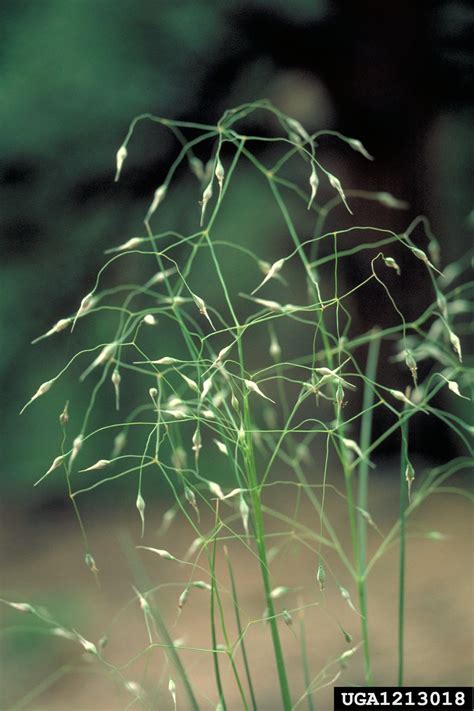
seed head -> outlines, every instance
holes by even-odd
[[[203,194],[201,202],[201,213],[200,226],[202,226],[204,222],[204,218],[206,209],[208,203],[212,197],[213,193],[212,184],[212,180],[208,185]]]
[[[116,247],[106,250],[106,254],[111,253],[125,251],[134,249],[144,242],[146,242],[146,238],[133,237],[128,240],[120,245]]]
[[[208,486],[211,493],[221,500],[225,498],[222,490],[220,486],[216,483],[212,481],[208,481]]]
[[[449,336],[452,347],[454,351],[457,355],[459,359],[460,362],[462,362],[462,354],[461,343],[459,337],[448,327]]]
[[[176,688],[176,686],[174,680],[170,678],[169,680],[168,689],[171,695],[173,700],[174,710],[176,711],[177,709]]]
[[[67,401],[66,403],[63,410],[59,416],[59,420],[62,427],[64,427],[68,424],[69,420],[68,403]]]
[[[200,450],[202,448],[201,437],[199,428],[196,428],[192,438],[192,449],[195,453],[195,456],[196,460],[198,459]]]
[[[116,367],[112,373],[111,380],[115,391],[116,409],[119,410],[120,390],[121,376],[119,371]]]
[[[143,318],[143,322],[147,325],[151,326],[155,326],[157,323],[157,321],[154,315],[152,314],[148,314]]]
[[[218,156],[216,163],[215,172],[215,176],[218,182],[219,188],[219,193],[223,192],[222,191],[225,174],[224,168],[221,162],[219,157]]]
[[[112,454],[113,459],[120,455],[126,443],[127,438],[126,433],[123,431],[116,436],[114,440],[114,444]]]
[[[180,374],[183,379],[190,388],[194,391],[200,393],[199,388],[196,382],[184,374],[184,373],[180,372]]]
[[[397,275],[400,275],[401,271],[399,266],[395,260],[391,257],[383,257],[383,260],[386,266],[393,269],[397,272]]]
[[[83,472],[84,472],[96,470],[100,470],[105,468],[112,462],[109,460],[105,459],[101,459],[96,462],[96,463],[85,469],[81,470],[78,471]]]
[[[266,274],[263,280],[250,294],[253,295],[268,281],[277,275],[282,268],[284,264],[285,260],[281,259],[270,265]]]
[[[247,536],[249,535],[249,529],[248,525],[249,521],[249,511],[250,513],[249,507],[242,492],[240,494],[239,505],[239,509],[244,529]]]
[[[145,219],[145,223],[148,223],[150,219],[156,210],[163,200],[167,191],[167,187],[165,183],[163,185],[156,189],[154,195],[152,202],[147,212]]]
[[[250,380],[243,379],[246,386],[249,390],[254,392],[260,396],[261,397],[275,404],[275,401],[274,401],[263,393],[260,389],[257,384]]]
[[[325,589],[326,576],[324,567],[321,562],[318,566],[317,574],[316,579],[317,577],[317,581],[319,584],[320,590],[322,593]]]
[[[283,586],[278,586],[271,591],[270,596],[273,599],[277,599],[287,594],[290,590],[290,588]]]
[[[83,439],[83,435],[79,434],[73,441],[71,454],[69,462],[70,466],[72,466],[72,464],[79,453],[79,452],[82,447]]]
[[[220,452],[226,455],[228,455],[228,453],[227,446],[223,443],[216,439],[212,440],[214,441],[217,447]]]
[[[40,385],[40,386],[36,392],[28,402],[24,406],[20,412],[21,415],[25,410],[34,400],[48,392],[56,379],[52,379]]]
[[[375,196],[379,203],[380,203],[386,207],[394,209],[406,209],[410,206],[406,202],[398,199],[389,193],[387,192],[379,192]]]
[[[319,184],[319,180],[314,163],[312,163],[312,167],[311,174],[309,180],[310,187],[311,193],[307,208],[309,210],[311,207],[314,200],[316,196]]]
[[[408,460],[405,472],[405,478],[407,483],[408,491],[408,499],[411,504],[411,491],[413,482],[415,478],[415,472],[413,466]]]
[[[99,572],[94,559],[92,555],[90,553],[86,553],[85,558],[85,562],[88,568],[95,574]]]
[[[64,460],[64,455],[59,455],[61,456],[56,457],[52,463],[50,467],[44,476],[46,476],[50,473],[56,469],[60,467]]]
[[[415,359],[411,351],[407,349],[405,352],[405,362],[411,373],[415,388],[416,388],[417,384],[417,364]]]
[[[123,164],[128,154],[126,146],[122,145],[117,152],[116,157],[116,171],[115,175],[114,182],[118,182]]]
[[[360,153],[366,158],[369,160],[374,160],[373,156],[370,154],[368,152],[363,145],[360,140],[356,139],[348,139],[348,143],[352,149]]]
[[[145,520],[144,514],[145,508],[145,502],[140,492],[138,495],[136,501],[136,507],[139,513],[141,519],[142,525],[142,531],[141,535],[143,539],[144,532]]]
[[[329,173],[327,173],[328,178],[331,185],[339,194],[340,197],[346,208],[351,215],[353,214],[348,204],[341,184],[339,179],[335,176]]]

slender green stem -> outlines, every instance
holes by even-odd
[[[397,684],[402,688],[404,680],[404,615],[405,599],[406,533],[406,511],[408,500],[408,493],[406,477],[406,473],[408,462],[408,420],[401,421],[401,440],[400,475],[400,534],[399,577],[398,610],[398,669]]]
[[[373,684],[369,643],[366,565],[367,559],[366,551],[367,541],[367,519],[360,513],[358,519],[358,592],[360,612],[362,617],[361,622],[364,656],[365,679],[368,686]],[[380,341],[374,332],[374,337],[369,345],[367,358],[366,373],[367,378],[364,382],[363,407],[363,413],[361,425],[360,444],[360,449],[364,452],[369,448],[372,435],[373,407],[375,393],[369,382],[375,381],[380,345]],[[368,504],[369,461],[367,455],[361,459],[358,472],[359,476],[358,487],[358,507],[367,512]]]

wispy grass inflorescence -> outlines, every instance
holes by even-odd
[[[21,412],[41,397],[41,402],[65,372],[77,368],[80,385],[90,396],[83,414],[70,398],[67,413],[74,412],[74,432],[67,416],[61,422],[65,440],[38,484],[50,475],[65,477],[68,494],[78,520],[90,570],[100,580],[81,515],[81,500],[102,486],[112,489],[118,479],[127,483],[138,514],[134,554],[154,559],[161,583],[156,587],[134,580],[134,597],[112,623],[139,601],[146,630],[145,647],[130,651],[130,663],[158,648],[165,654],[158,677],[148,665],[140,683],[130,681],[103,648],[41,614],[51,634],[79,643],[123,691],[133,695],[133,707],[151,708],[151,698],[178,708],[267,709],[246,641],[251,632],[270,642],[282,709],[315,708],[313,696],[345,675],[354,655],[363,656],[365,683],[373,683],[370,612],[367,600],[367,574],[396,539],[400,541],[398,683],[403,683],[404,593],[406,528],[410,515],[455,471],[468,466],[468,456],[416,475],[410,460],[409,435],[412,419],[439,418],[471,455],[467,426],[459,412],[442,412],[434,400],[442,388],[467,401],[473,380],[462,351],[472,284],[461,284],[464,266],[439,267],[439,248],[425,218],[416,218],[401,234],[383,227],[356,224],[359,200],[369,200],[392,210],[405,210],[408,204],[388,193],[350,190],[319,160],[318,141],[332,135],[369,160],[374,159],[360,141],[332,131],[313,133],[264,100],[226,111],[215,127],[145,115],[135,118],[117,154],[115,180],[124,179],[130,144],[141,121],[148,120],[173,133],[178,142],[177,157],[151,199],[144,218],[144,233],[112,247],[93,287],[73,314],[65,315],[39,339],[74,330],[79,339],[90,319],[105,318],[108,331],[101,344],[77,352],[61,371],[38,388]],[[242,171],[253,171],[274,206],[274,220],[288,236],[276,248],[258,239],[259,226],[245,245],[226,240],[226,219],[240,209],[232,194]],[[380,446],[397,435],[400,442],[400,517],[387,533],[367,495]],[[200,688],[192,669],[181,660],[181,645],[173,643],[171,628],[190,624],[194,589],[208,591],[209,636],[193,650],[212,664],[216,688]],[[179,166],[199,179],[187,222],[192,232],[157,231],[181,185],[175,174]],[[426,266],[426,291],[431,290],[432,302],[409,321],[399,300],[399,285],[413,264]],[[305,625],[306,614],[317,607],[321,623],[336,627],[339,650],[320,670],[309,651],[314,643],[314,629]],[[393,316],[389,326],[379,323],[376,310],[361,323],[351,317],[355,297],[373,299],[374,288]],[[264,614],[259,617],[241,607],[236,558],[241,555]],[[268,111],[281,127],[281,135],[266,138],[241,132],[247,117],[255,111]],[[304,556],[312,584],[294,578],[280,562],[290,544]],[[110,286],[107,281],[117,260],[131,260],[142,283]],[[186,554],[171,553],[156,541],[180,524],[190,533]],[[339,529],[346,524],[330,519],[326,506],[329,496],[343,502],[350,533],[348,545]],[[176,606],[170,619],[159,609],[156,593],[162,586],[177,586]],[[153,487],[174,497],[158,529]],[[297,676],[289,664],[286,645],[299,639],[303,673]],[[98,425],[91,415],[100,398],[113,403],[110,420]],[[341,207],[350,213],[351,225],[339,231],[325,225]],[[356,285],[342,278],[356,256],[365,263]],[[374,439],[372,423],[383,411],[389,426]],[[350,631],[339,619],[340,599],[347,604],[352,621]],[[94,445],[110,438],[108,447],[94,464]],[[5,603],[19,612],[36,614],[29,603]],[[311,508],[311,519],[298,518],[302,500]],[[380,348],[389,355],[390,367],[379,369]],[[301,232],[301,214],[312,219]],[[227,575],[219,562],[225,554]]]

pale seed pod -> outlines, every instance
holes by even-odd
[[[180,471],[186,466],[187,462],[187,456],[186,452],[182,447],[178,446],[174,450],[171,456],[171,460],[174,468],[179,471]]]
[[[270,265],[266,275],[262,281],[251,293],[252,296],[268,281],[274,277],[283,267],[285,260],[281,259]]]
[[[46,476],[56,469],[60,467],[63,462],[64,458],[64,455],[59,455],[61,456],[56,457],[47,471],[44,476]]]
[[[221,500],[225,498],[222,490],[220,486],[216,483],[212,481],[208,481],[207,483],[210,491],[214,495]]]
[[[223,454],[228,455],[228,453],[227,446],[223,443],[216,439],[213,440],[217,447],[219,451]]]
[[[114,182],[118,182],[123,164],[126,159],[128,154],[126,146],[122,145],[118,150],[116,156],[116,171],[114,179]]]
[[[196,500],[195,494],[194,494],[193,490],[186,486],[185,485],[184,492],[185,498],[195,511],[199,520],[200,515]]]
[[[147,212],[145,219],[145,223],[149,222],[150,219],[156,210],[163,200],[167,191],[167,187],[165,183],[163,185],[156,189],[154,195],[152,202]]]
[[[144,696],[144,691],[142,687],[136,682],[132,681],[126,681],[124,684],[125,689],[130,693],[136,695],[138,699],[139,698],[143,696]]]
[[[374,159],[372,155],[368,153],[368,152],[359,139],[347,139],[347,143],[349,144],[352,149],[360,153],[367,159],[372,161]]]
[[[444,378],[446,381],[448,385],[449,390],[451,391],[458,396],[464,399],[469,400],[470,400],[470,398],[461,394],[458,383],[454,381]]]
[[[410,405],[414,406],[413,405],[412,401],[402,392],[397,390],[391,389],[389,389],[390,394],[396,399],[404,403]]]
[[[175,517],[176,517],[177,511],[173,506],[163,514],[162,521],[160,528],[158,532],[159,535],[163,535],[169,528]]]
[[[192,587],[199,589],[203,589],[208,591],[212,591],[212,586],[208,583],[204,581],[200,580],[196,581],[194,581],[189,585]]]
[[[233,391],[231,397],[231,404],[234,410],[238,413],[239,411],[239,403],[237,398]]]
[[[331,185],[339,194],[340,197],[346,208],[351,215],[353,214],[348,204],[341,184],[339,179],[335,176],[329,173],[327,173],[328,178]]]
[[[322,593],[325,589],[326,576],[324,567],[322,563],[319,563],[317,571],[317,575],[316,578],[318,583],[319,583],[320,590]]]
[[[260,396],[261,397],[273,403],[274,404],[276,404],[274,400],[264,394],[260,389],[257,384],[250,380],[243,379],[246,386],[250,391],[254,392]]]
[[[158,395],[158,391],[157,388],[153,387],[151,388],[150,388],[148,392],[150,397],[156,406],[156,399]]]
[[[186,587],[181,594],[178,601],[178,606],[179,610],[182,610],[187,601],[187,599],[189,595],[189,587]]]
[[[339,590],[343,598],[347,603],[351,610],[352,610],[357,613],[357,611],[353,603],[352,602],[350,594],[345,588],[339,585]]]
[[[420,249],[415,247],[411,247],[411,250],[414,255],[429,267],[433,269],[435,271],[440,274],[442,274],[431,262],[428,258],[428,257],[424,251]]]
[[[411,463],[408,460],[405,472],[405,479],[407,483],[408,493],[408,499],[411,504],[411,495],[412,485],[415,478],[415,471]]]
[[[140,492],[138,495],[136,501],[136,507],[139,513],[141,520],[142,526],[142,530],[141,537],[143,538],[144,535],[145,519],[144,513],[145,509],[145,502]]]
[[[68,424],[69,420],[68,403],[67,401],[66,403],[63,410],[59,416],[59,421],[62,427],[64,427]]]
[[[312,168],[310,177],[309,181],[311,192],[310,198],[308,204],[307,208],[309,211],[317,194],[317,190],[319,185],[319,180],[314,163],[312,163]]]
[[[17,602],[12,602],[4,600],[1,601],[3,602],[14,609],[23,613],[34,613],[35,609],[29,603]]]
[[[208,203],[212,197],[213,193],[212,184],[212,180],[208,185],[203,194],[201,202],[201,213],[200,226],[203,226],[205,213],[206,209]]]
[[[387,192],[379,192],[375,196],[379,203],[380,203],[386,207],[393,209],[408,209],[409,206],[407,202],[398,199],[389,193]]]
[[[82,447],[83,440],[83,436],[84,435],[80,434],[73,440],[72,449],[71,455],[70,457],[69,464],[71,467],[73,463],[80,451]]]
[[[176,272],[176,267],[172,267],[165,270],[156,273],[148,283],[151,285],[158,284],[163,282],[170,276]]]
[[[125,446],[127,437],[125,431],[121,431],[114,439],[114,444],[112,454],[112,459],[118,457],[123,450],[124,446]]]
[[[450,342],[454,351],[457,355],[458,357],[460,362],[462,363],[462,354],[461,343],[459,337],[448,327]]]
[[[272,333],[269,351],[270,356],[273,358],[275,362],[279,361],[281,357],[281,348],[276,336]]]
[[[139,601],[140,605],[141,608],[146,615],[150,614],[151,610],[148,602],[145,596],[136,588],[132,585],[132,587]]]
[[[95,298],[94,297],[93,292],[89,292],[81,301],[80,306],[74,318],[71,328],[71,332],[73,331],[77,320],[79,318],[91,308],[95,302]]]
[[[210,377],[205,380],[204,380],[202,389],[201,394],[201,400],[205,398],[209,392],[212,386],[212,376],[210,376]]]
[[[86,553],[85,558],[85,563],[87,566],[91,571],[91,572],[95,574],[99,572],[94,559],[92,555],[90,553]]]
[[[120,390],[121,376],[118,368],[115,368],[112,374],[111,379],[114,388],[115,394],[116,409],[118,412],[120,405]]]
[[[192,293],[192,295],[200,314],[204,316],[208,321],[214,331],[216,330],[207,310],[206,304],[203,299],[196,294]]]
[[[82,645],[86,652],[96,655],[98,654],[96,646],[91,642],[87,640],[75,630],[73,630],[76,636],[76,638],[80,643]]]
[[[140,245],[144,242],[146,242],[146,238],[134,237],[116,247],[111,248],[105,251],[106,254],[125,251],[134,249]]]
[[[201,437],[199,428],[196,428],[192,438],[192,449],[195,453],[195,456],[196,460],[198,459],[200,450],[202,448]]]
[[[73,633],[66,629],[61,627],[57,627],[50,630],[50,633],[54,635],[55,636],[63,638],[72,641],[76,641],[77,639],[75,635]]]
[[[143,362],[152,364],[163,365],[171,365],[179,362],[179,360],[175,358],[171,357],[166,357],[166,356],[157,360],[149,361],[143,361]]]
[[[21,415],[25,410],[34,400],[48,392],[56,379],[52,379],[40,385],[40,386],[36,392],[28,402],[24,406],[20,412]]]
[[[383,260],[386,266],[396,271],[397,275],[401,275],[401,271],[399,266],[395,260],[391,257],[383,257]]]
[[[197,551],[201,545],[205,542],[203,538],[201,537],[196,537],[198,538],[194,539],[185,555],[185,560],[189,560]]]
[[[223,184],[225,176],[225,173],[224,168],[221,161],[219,157],[218,156],[216,163],[215,172],[215,176],[217,180],[219,187],[219,194],[223,193],[222,192]]]
[[[58,322],[43,335],[34,340],[33,343],[35,343],[39,340],[43,338],[48,337],[63,330],[69,326],[72,322],[72,318],[69,317],[58,320]]]
[[[409,369],[411,373],[415,388],[417,387],[417,364],[415,359],[411,351],[407,349],[405,352],[405,363]]]
[[[277,599],[284,596],[285,595],[290,591],[290,588],[283,586],[278,586],[271,591],[270,596],[273,599]]]
[[[286,118],[287,123],[291,130],[293,132],[303,139],[306,142],[312,143],[312,139],[306,130],[299,121],[290,117]]]
[[[366,457],[365,456],[359,446],[354,440],[345,438],[341,438],[343,443],[346,448],[354,452],[359,458],[363,459]]]
[[[143,322],[147,325],[151,326],[155,326],[157,323],[157,321],[154,315],[152,314],[148,314],[143,318]]]
[[[104,459],[100,459],[94,464],[87,468],[78,471],[83,472],[84,472],[96,470],[100,470],[106,468],[111,462],[110,460]]]
[[[150,551],[156,553],[160,557],[167,560],[172,561],[177,561],[177,558],[168,551],[164,549],[159,549],[151,547],[145,546],[137,546],[136,548]],[[143,509],[144,511],[144,506]]]
[[[244,493],[240,493],[239,504],[239,509],[244,529],[247,536],[249,535],[249,516],[250,510],[248,505],[243,494]]]
[[[189,160],[189,164],[191,171],[201,183],[203,182],[205,173],[204,170],[204,166],[201,160],[195,156],[192,156]]]
[[[254,302],[274,312],[281,312],[286,308],[277,302],[270,300],[266,300],[258,298],[253,298]]]
[[[190,388],[194,391],[200,393],[199,388],[196,382],[184,374],[180,372],[180,374],[183,379]]]
[[[176,686],[174,680],[170,678],[169,680],[168,689],[173,701],[174,709],[174,711],[177,711],[177,709]]]
[[[293,623],[293,619],[290,613],[289,613],[284,607],[282,612],[283,614],[283,619],[285,623],[287,626],[291,626]]]

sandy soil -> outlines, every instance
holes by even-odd
[[[176,671],[171,671],[162,650],[157,647],[134,662],[130,661],[147,646],[148,640],[143,614],[133,597],[132,584],[144,586],[143,576],[149,577],[149,586],[162,586],[154,597],[174,639],[183,639],[185,648],[209,649],[212,645],[209,620],[210,593],[194,588],[179,618],[176,603],[192,570],[144,551],[131,554],[126,550],[140,543],[136,512],[120,508],[112,515],[93,508],[86,511],[87,529],[100,572],[101,588],[97,587],[83,562],[80,536],[73,516],[67,511],[26,519],[18,512],[5,512],[4,519],[2,583],[5,598],[43,603],[57,619],[95,643],[107,630],[110,638],[103,656],[123,671],[121,680],[96,663],[82,659],[81,647],[74,642],[50,636],[5,632],[3,637],[2,686],[1,707],[39,711],[114,711],[127,708],[167,710],[173,708],[167,689],[170,673],[176,681],[178,710],[190,709]],[[473,665],[472,602],[472,514],[470,502],[460,496],[441,494],[430,497],[411,521],[407,555],[405,651],[406,655],[405,684],[410,685],[470,685]],[[300,650],[300,617],[304,619],[312,676],[360,641],[359,617],[342,598],[331,575],[323,596],[315,580],[316,554],[297,540],[297,530],[281,521],[268,519],[267,526],[276,544],[284,540],[277,533],[285,532],[285,544],[271,564],[272,584],[295,588],[276,603],[278,611],[308,605],[303,613],[293,612],[293,626],[279,625],[294,703],[303,692]],[[254,554],[233,540],[227,544],[236,575],[243,625],[251,621],[245,640],[260,711],[273,711],[281,709],[268,623],[260,621],[264,612],[259,569]],[[374,674],[377,685],[396,685],[397,661],[398,547],[395,543],[374,568],[369,578],[369,622]],[[147,509],[147,529],[143,544],[169,550],[182,558],[195,535],[183,517],[176,518],[165,535],[157,535],[163,509],[151,502]],[[398,515],[398,483],[394,474],[379,467],[372,480],[370,512],[385,533]],[[202,709],[216,708],[217,695],[210,653],[185,649],[180,652]],[[362,650],[355,652],[344,670],[337,663],[330,666],[322,683],[329,682],[341,670],[338,685],[362,684]],[[327,497],[327,511],[346,550],[350,550],[345,502],[333,493]],[[216,551],[229,639],[234,641],[236,634],[222,543]],[[228,660],[222,653],[221,670],[229,711],[244,709]],[[266,502],[276,511],[295,515],[296,493],[285,490]],[[340,584],[347,588],[356,604],[356,591],[347,572],[331,554],[327,560]],[[297,519],[316,532],[320,523],[306,499],[300,498]],[[4,607],[2,628],[30,624],[27,616]],[[332,684],[314,694],[318,710],[331,710]],[[145,704],[134,703],[134,694],[124,688],[126,680],[142,684],[148,695]],[[47,684],[48,676],[67,663],[80,668]],[[43,681],[45,689],[24,705],[13,705]],[[370,549],[373,553],[381,540],[376,531],[370,530]],[[338,622],[354,637],[350,645],[344,640]],[[438,541],[419,535],[433,530],[441,533]],[[194,572],[194,579],[205,578],[202,572]],[[241,670],[241,657],[238,653],[235,660]],[[296,708],[308,708],[303,701]]]

